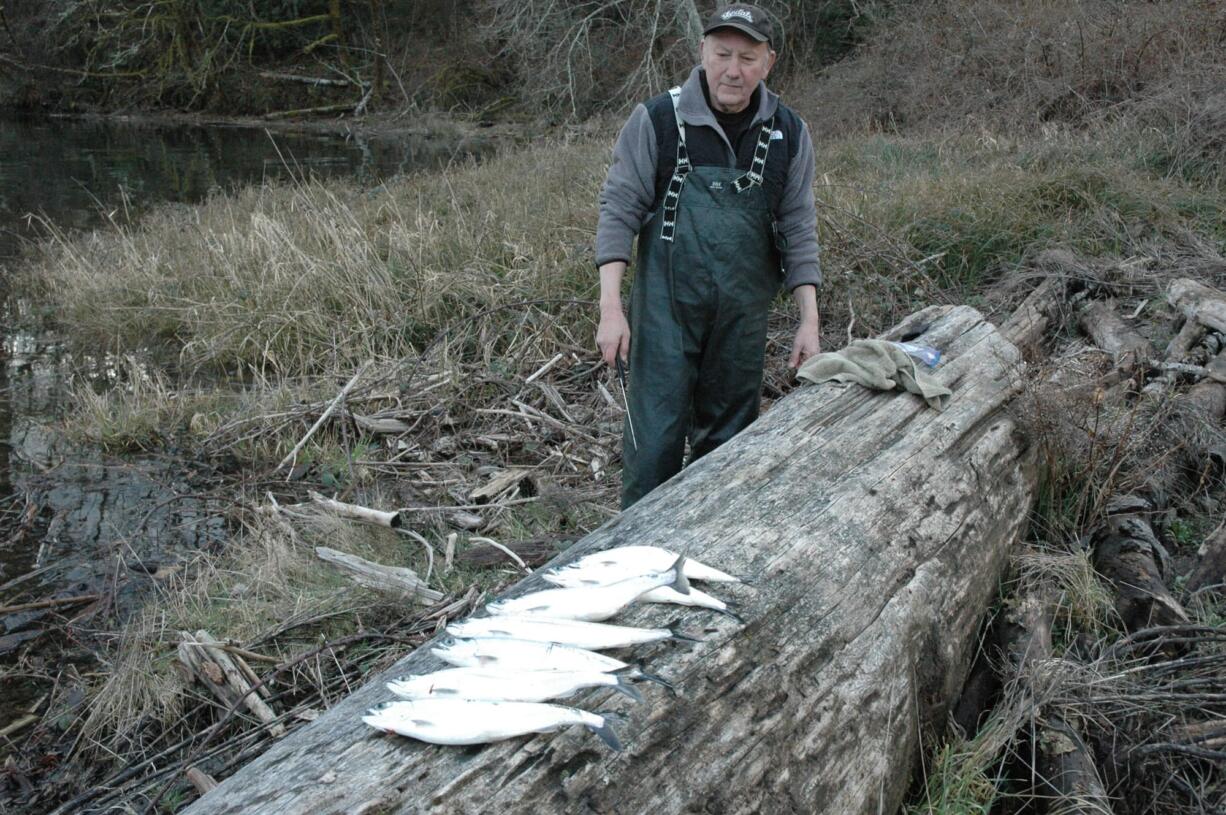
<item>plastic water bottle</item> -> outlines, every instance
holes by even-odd
[[[893,344],[897,346],[914,359],[919,362],[930,368],[934,367],[939,363],[941,356],[941,351],[931,346],[915,344],[906,342],[894,342]]]

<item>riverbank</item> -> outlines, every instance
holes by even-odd
[[[53,313],[73,348],[111,351],[122,363],[106,381],[75,376],[70,414],[54,428],[112,465],[147,455],[204,463],[221,477],[178,490],[204,500],[226,531],[225,544],[139,576],[137,559],[111,559],[115,586],[150,580],[158,599],[136,613],[62,617],[62,628],[91,655],[79,671],[48,664],[30,647],[13,673],[37,683],[34,711],[12,742],[14,762],[4,794],[33,812],[75,799],[73,810],[161,798],[168,809],[194,796],[185,769],[224,776],[268,743],[274,726],[296,727],[497,587],[529,565],[616,513],[621,397],[593,350],[596,290],[591,253],[597,195],[614,129],[595,125],[577,136],[557,132],[493,156],[375,185],[293,178],[83,232],[55,231],[22,268],[23,290]],[[950,71],[902,62],[898,35],[837,72],[848,84],[797,95],[817,138],[819,225],[826,279],[821,294],[824,347],[837,348],[929,303],[970,302],[998,321],[1052,269],[1039,260],[1051,248],[1069,251],[1077,262],[1062,272],[1074,304],[1108,296],[1156,348],[1172,338],[1175,314],[1163,301],[1167,280],[1186,275],[1226,287],[1226,205],[1212,96],[1155,95],[1133,106],[1102,97],[1074,118],[1031,116],[1011,127],[961,94],[958,122],[932,121]],[[1097,387],[1118,362],[1084,340],[1070,312],[1049,349],[1074,372],[1036,364],[1021,412],[1044,465],[1042,501],[999,604],[1005,612],[1024,589],[1052,590],[1056,634],[1052,656],[1080,667],[1060,686],[1075,713],[1098,685],[1085,663],[1127,637],[1083,543],[1114,491],[1145,481],[1180,443],[1160,410],[1142,412],[1134,392],[1106,400]],[[1008,811],[1024,798],[1027,712],[1002,703],[986,722],[925,736],[924,776],[912,802],[915,812]],[[269,679],[274,722],[223,711],[222,702],[177,666],[179,642],[207,630]],[[1155,527],[1182,577],[1222,513],[1221,475],[1210,470],[1171,492]],[[998,86],[1059,98],[1101,68],[1054,60],[1024,77],[1007,73],[1019,54],[985,46],[963,14],[1000,14],[1002,7],[980,2],[932,25],[964,32]],[[320,545],[414,570],[445,598],[428,608],[352,584],[315,556]],[[766,383],[767,405],[795,385],[783,364],[794,316],[784,300],[772,316]],[[401,514],[402,531],[355,524],[325,510],[310,492]],[[1095,739],[1109,746],[1157,737],[1126,716],[1087,715]],[[1216,627],[1226,615],[1220,591],[1185,592],[1171,579],[1194,624]],[[1149,72],[1170,68],[1146,61],[1146,31],[1129,27],[1126,51]],[[1186,812],[1189,799],[1157,791],[1148,811]],[[886,67],[928,95],[870,83]],[[1201,765],[1172,759],[1166,776],[1196,781]],[[923,123],[901,133],[881,131],[895,111]],[[1059,32],[1077,14],[1051,22],[1050,47],[1065,54]],[[10,604],[36,600],[24,585],[2,598]],[[1116,33],[1089,26],[1092,50]],[[1195,679],[1222,687],[1220,671]]]
[[[64,432],[109,453],[174,451],[223,465],[232,475],[207,492],[231,533],[224,550],[196,557],[164,577],[158,601],[98,642],[104,667],[89,681],[61,686],[84,696],[75,713],[40,724],[32,743],[62,756],[64,770],[101,781],[111,755],[150,754],[173,742],[193,745],[211,720],[188,679],[175,669],[176,631],[204,631],[278,664],[294,666],[277,709],[307,716],[360,674],[393,659],[412,643],[419,615],[397,600],[347,583],[312,553],[321,544],[383,563],[410,566],[450,599],[470,604],[518,570],[512,557],[485,567],[492,545],[543,554],[600,524],[615,511],[620,413],[614,384],[592,350],[596,292],[590,251],[596,198],[609,142],[604,138],[557,139],[501,153],[483,162],[394,180],[371,190],[344,181],[304,181],[252,188],[193,207],[155,210],[136,225],[121,224],[88,234],[54,234],[24,273],[28,293],[49,303],[75,344],[145,352],[106,388],[79,381]],[[970,302],[1001,316],[1026,292],[1033,257],[1057,245],[1092,257],[1149,258],[1148,268],[1185,268],[1191,256],[1213,257],[1226,246],[1224,203],[1212,178],[1193,184],[1152,170],[1153,145],[1141,132],[1119,131],[982,138],[873,136],[820,143],[818,191],[826,281],[821,298],[825,346],[870,334],[928,302]],[[400,533],[340,521],[310,503],[312,489],[380,510],[403,508],[412,522]],[[782,361],[793,317],[783,305],[771,322],[767,402],[794,386]],[[1051,473],[1052,506],[1062,506],[1088,485],[1062,466]],[[293,660],[318,648],[319,638],[347,645],[314,675]],[[262,730],[236,719],[214,738],[242,753]],[[25,767],[27,775],[71,793],[67,774]],[[353,636],[377,634],[381,647],[350,650]],[[214,774],[234,765],[224,754],[203,764]],[[165,782],[159,775],[126,790],[152,792]]]

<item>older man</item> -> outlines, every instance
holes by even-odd
[[[623,453],[622,505],[627,507],[681,469],[687,438],[695,460],[735,435],[758,416],[768,312],[781,284],[792,290],[801,315],[788,363],[794,368],[820,349],[816,288],[821,283],[813,191],[814,157],[807,124],[764,85],[776,58],[773,27],[763,11],[746,3],[722,7],[708,20],[700,47],[700,62],[683,85],[637,106],[619,135],[601,197],[596,246],[601,292],[597,343],[607,364],[628,358],[631,378]],[[638,256],[627,322],[619,292],[637,234]]]

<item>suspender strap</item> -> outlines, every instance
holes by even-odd
[[[679,112],[679,100],[682,87],[678,86],[669,90],[674,112],[678,133],[678,140],[674,174],[670,180],[664,199],[661,233],[661,238],[672,243],[675,233],[677,212],[680,195],[684,185],[686,176],[692,168],[686,146],[685,127]]]
[[[771,138],[774,128],[774,118],[762,125],[750,170],[734,181],[734,188],[738,194],[745,191],[753,186],[761,185],[769,151]]]

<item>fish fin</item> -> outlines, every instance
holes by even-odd
[[[689,642],[702,642],[701,638],[688,635],[681,632],[675,628],[670,627],[669,630],[671,638],[675,640]]]
[[[616,752],[621,752],[623,748],[621,742],[609,723],[609,716],[602,714],[603,721],[601,725],[587,725],[609,748]]]
[[[724,609],[711,609],[729,617],[742,625],[746,624],[746,620],[737,613],[729,608]]]
[[[497,657],[478,654],[474,656],[478,663],[483,666],[490,664],[497,663],[498,661]]]
[[[660,685],[668,690],[675,696],[679,695],[677,688],[673,683],[656,674],[645,671],[639,666],[635,665],[631,665],[613,672],[614,673],[634,680],[651,682]]]
[[[642,694],[628,683],[628,677],[623,677],[619,676],[615,685],[612,686],[614,690],[623,694],[637,702],[644,702]]]
[[[683,595],[690,595],[690,584],[684,573],[685,558],[684,555],[679,555],[671,568],[675,573],[675,579],[671,587],[679,593]]]

